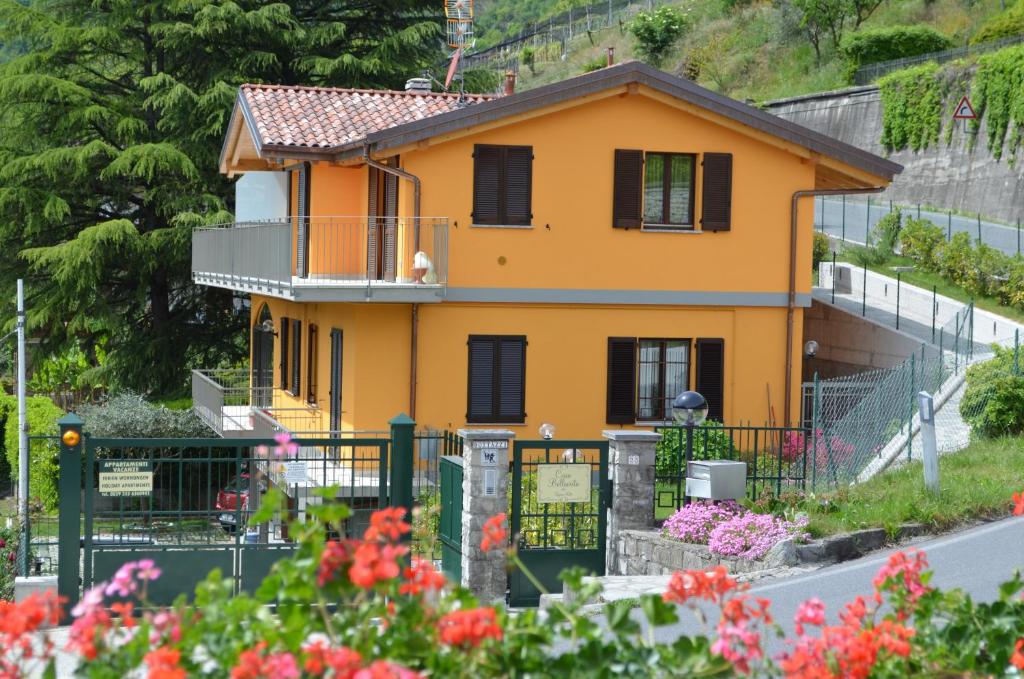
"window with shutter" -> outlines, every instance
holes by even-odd
[[[732,154],[726,153],[706,153],[703,158],[702,207],[701,226],[704,231],[727,231],[731,229],[732,166]]]
[[[641,226],[643,205],[642,196],[643,151],[615,149],[613,200],[613,228],[637,228]]]
[[[696,390],[704,396],[708,405],[708,419],[723,421],[724,413],[724,340],[716,338],[703,338],[697,340]]]
[[[672,418],[671,405],[676,396],[688,388],[690,340],[685,339],[640,339],[638,343],[637,364],[637,399],[636,416],[638,421],[664,421]]]
[[[485,225],[529,226],[532,222],[532,171],[533,149],[529,146],[474,145],[473,224]]]
[[[334,327],[331,331],[330,370],[330,420],[329,425],[332,432],[338,432],[341,428],[342,400],[343,338],[343,331]]]
[[[467,422],[476,423],[520,423],[525,421],[525,360],[526,338],[521,336],[470,336],[468,343],[469,355]]]
[[[289,349],[289,340],[290,320],[286,317],[282,317],[281,321],[280,336],[280,388],[283,390],[288,390],[290,382],[288,377],[290,356]]]
[[[308,246],[310,189],[311,173],[309,163],[302,163],[298,171],[297,208],[296,269],[296,276],[305,277],[308,271]]]
[[[293,396],[300,397],[301,368],[301,321],[297,319],[292,319],[291,342],[291,374],[290,392]]]
[[[644,159],[644,167],[643,222],[645,226],[693,228],[694,183],[694,172],[695,156],[691,154],[671,153],[647,153]]]
[[[635,397],[636,345],[636,338],[608,338],[607,398],[606,423],[611,424],[632,424],[635,420],[634,395]]]
[[[308,335],[307,364],[307,394],[306,399],[309,404],[317,405],[317,381],[318,359],[318,327],[312,324],[308,326],[307,335]]]

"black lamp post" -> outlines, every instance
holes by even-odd
[[[706,399],[696,391],[686,391],[679,394],[672,403],[672,412],[676,424],[686,428],[686,439],[685,458],[683,468],[684,479],[688,469],[688,464],[693,458],[693,431],[695,427],[699,427],[705,420],[708,410]],[[689,496],[684,492],[684,505],[689,504]]]

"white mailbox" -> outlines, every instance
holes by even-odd
[[[744,497],[746,493],[746,463],[742,462],[722,460],[709,460],[687,462],[686,494],[691,497],[715,500],[738,500]]]

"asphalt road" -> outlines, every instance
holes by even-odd
[[[875,199],[871,204],[869,213],[867,201],[850,197],[844,202],[840,199],[820,197],[815,199],[815,229],[824,231],[833,237],[844,238],[849,241],[863,243],[867,229],[873,228],[882,217],[889,213],[889,202]],[[1024,252],[1024,236],[1016,225],[1005,225],[974,217],[903,206],[903,214],[913,217],[920,216],[931,221],[945,231],[948,236],[961,232],[968,233],[974,243],[980,236],[983,243],[1011,255]]]
[[[997,597],[998,585],[1011,577],[1015,569],[1024,569],[1024,517],[1005,519],[946,536],[904,544],[899,549],[916,547],[925,551],[934,574],[932,584],[942,589],[962,588],[977,600],[992,600]],[[798,606],[808,598],[816,596],[824,602],[829,621],[835,623],[843,606],[858,595],[868,595],[873,592],[872,581],[879,569],[896,549],[889,549],[855,560],[785,579],[763,581],[750,589],[754,595],[771,599],[773,614],[789,636],[793,635],[792,620]],[[680,624],[655,630],[656,639],[669,641],[681,634],[695,634],[701,630],[687,611]],[[773,638],[766,642],[767,655],[775,655],[786,647]]]

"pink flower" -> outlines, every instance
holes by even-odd
[[[797,635],[804,636],[804,624],[809,624],[817,626],[822,626],[825,622],[825,608],[823,603],[818,597],[814,597],[800,604],[794,618]]]
[[[109,584],[107,585],[104,593],[108,596],[118,595],[122,597],[128,597],[136,591],[137,587],[136,583],[133,577],[133,573],[137,567],[137,562],[127,562],[120,567]]]
[[[297,455],[298,451],[298,445],[291,441],[290,433],[286,432],[281,432],[273,436],[277,444],[275,448],[275,455],[278,457],[293,457]]]
[[[85,591],[81,599],[72,610],[72,616],[76,618],[86,615],[94,609],[99,607],[103,604],[104,595],[103,591],[106,583],[100,583],[90,589]]]
[[[136,575],[140,581],[151,581],[156,579],[161,576],[162,570],[154,566],[154,561],[150,559],[144,559],[137,562],[137,570]]]

